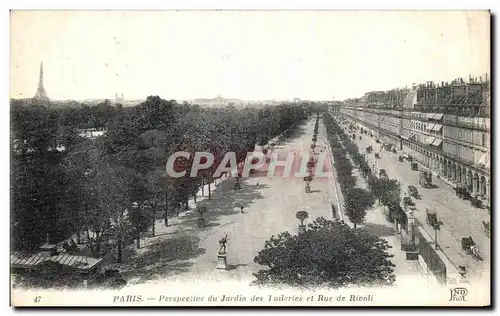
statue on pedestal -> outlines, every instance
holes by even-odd
[[[216,269],[218,269],[227,270],[228,266],[227,265],[227,259],[226,250],[228,238],[227,233],[220,241],[219,239],[220,248],[217,255],[218,259]]]
[[[226,250],[228,238],[227,233],[220,241],[219,239],[220,248],[218,254],[220,255],[224,255],[226,254]]]

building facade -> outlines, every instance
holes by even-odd
[[[402,151],[416,158],[419,162],[445,179],[454,186],[460,185],[466,187],[469,193],[482,199],[490,205],[490,130],[490,84],[488,80],[470,78],[469,83],[465,83],[461,78],[449,83],[437,83],[429,82],[406,89],[367,93],[364,97],[344,103],[339,109],[341,116],[362,127],[385,143],[393,144]]]

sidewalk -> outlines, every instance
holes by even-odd
[[[345,215],[343,201],[343,196],[341,191],[340,186],[334,165],[334,161],[330,146],[328,142],[326,128],[324,124],[323,120],[320,120],[320,128],[324,141],[324,145],[330,158],[330,162],[333,175],[333,178],[330,183],[331,185],[331,189],[333,193],[334,197],[333,197],[336,202],[338,212],[341,220],[342,220],[349,225],[354,226]]]

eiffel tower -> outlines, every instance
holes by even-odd
[[[38,87],[36,93],[34,97],[34,99],[40,100],[44,100],[48,101],[49,99],[44,88],[43,81],[43,63],[42,61],[40,65],[39,82]]]

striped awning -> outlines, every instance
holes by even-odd
[[[434,124],[433,128],[432,129],[433,131],[437,131],[437,132],[441,131],[441,130],[443,126],[440,124]]]
[[[59,254],[52,256],[47,256],[39,254],[33,254],[13,253],[10,257],[10,263],[11,267],[18,268],[32,268],[44,262],[52,261],[66,266],[70,266],[71,268],[87,270],[91,268],[105,259],[100,259],[83,256],[75,255],[63,254]]]
[[[426,126],[426,130],[433,130],[433,129],[435,125],[436,124],[431,123],[427,123]]]
[[[437,147],[441,145],[442,141],[442,140],[443,139],[435,138],[433,142],[430,144]]]
[[[434,120],[438,121],[442,119],[443,117],[443,113],[437,113],[431,118]]]
[[[424,143],[427,145],[429,145],[433,143],[435,139],[435,137],[427,137],[424,139]]]
[[[489,166],[489,156],[487,154],[483,154],[479,160],[478,163],[478,165],[488,168]]]
[[[427,119],[430,119],[434,117],[436,113],[427,113],[427,117],[426,115]]]

